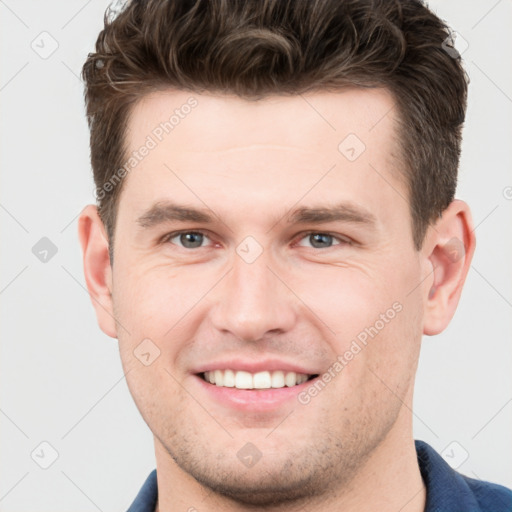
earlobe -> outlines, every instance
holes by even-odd
[[[88,205],[81,212],[78,223],[78,233],[82,249],[84,274],[86,283],[97,318],[100,327],[104,333],[113,338],[117,338],[116,325],[113,312],[112,289],[112,271],[109,256],[109,244],[103,223],[100,218],[96,206]]]
[[[454,200],[444,212],[442,216],[435,225],[430,227],[425,256],[432,268],[433,277],[429,281],[428,287],[425,291],[424,304],[424,334],[429,335],[439,334],[446,328],[454,315],[471,262],[476,243],[470,211],[468,206],[464,201]]]

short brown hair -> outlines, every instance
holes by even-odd
[[[105,187],[126,160],[125,133],[130,113],[135,103],[147,93],[168,88],[234,94],[246,99],[256,99],[275,94],[298,94],[316,90],[336,90],[346,87],[384,87],[392,93],[399,112],[399,144],[404,176],[408,185],[414,245],[420,250],[428,225],[437,219],[454,198],[467,93],[467,77],[454,50],[446,51],[450,35],[448,27],[419,0],[132,0],[112,21],[105,12],[105,25],[96,42],[96,52],[89,54],[82,71],[90,136],[91,159],[100,215],[106,227],[112,249],[117,205],[123,182],[117,186]]]

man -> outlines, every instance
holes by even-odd
[[[83,68],[98,207],[89,204],[80,215],[79,228],[86,280],[101,330],[118,341],[129,390],[154,436],[157,469],[148,478],[129,511],[221,510],[451,512],[512,510],[512,492],[499,485],[474,480],[453,471],[429,445],[412,439],[413,384],[423,334],[434,335],[444,330],[455,312],[476,244],[468,204],[454,198],[467,87],[465,76],[445,25],[419,1],[322,0],[142,1],[129,2],[117,16],[107,16],[95,48]]]

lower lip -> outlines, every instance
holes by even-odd
[[[223,387],[208,383],[198,375],[193,376],[200,387],[206,393],[214,400],[232,409],[243,411],[262,412],[275,410],[295,399],[296,400],[299,393],[314,383],[318,377],[314,378],[296,386],[288,387],[250,390],[231,387]]]

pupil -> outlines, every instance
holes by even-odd
[[[324,247],[326,245],[330,246],[330,242],[332,242],[332,236],[327,234],[312,234],[314,235],[310,235],[312,242],[313,247],[318,242],[320,243],[320,247]]]
[[[201,246],[202,242],[202,236],[204,236],[200,233],[185,233],[180,236],[180,242],[185,246],[183,247],[192,248],[196,248]]]

